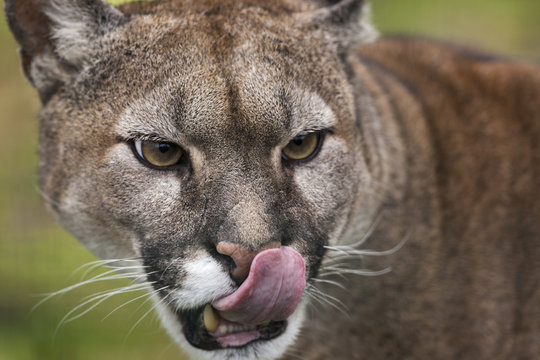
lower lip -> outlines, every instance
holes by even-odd
[[[263,341],[275,338],[282,334],[286,329],[287,325],[286,321],[273,322],[266,326],[253,330],[242,332],[234,333],[218,336],[208,333],[202,324],[202,309],[198,309],[191,311],[185,312],[177,315],[182,324],[185,337],[191,345],[197,348],[205,350],[215,350],[227,348],[241,348],[255,341]]]

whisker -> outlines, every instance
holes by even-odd
[[[134,257],[132,258],[110,259],[100,259],[83,264],[73,271],[73,275],[85,268],[90,267],[93,269],[100,267],[100,266],[112,264],[120,262],[127,262],[131,261],[133,262],[137,262],[138,257]]]
[[[100,263],[99,261],[95,261],[81,276],[81,280],[87,277],[91,272],[102,266],[106,266],[113,270],[120,271],[136,269],[140,269],[143,270],[148,267],[146,266],[141,265],[127,266],[118,266],[110,265],[119,262],[127,261],[131,261],[138,262],[135,260],[119,259],[116,259]]]
[[[409,239],[409,234],[408,234],[402,238],[402,239],[397,245],[392,248],[388,250],[383,251],[367,250],[361,250],[355,249],[355,245],[347,245],[327,246],[324,247],[328,250],[339,252],[341,254],[334,255],[330,252],[329,256],[331,260],[342,257],[345,258],[351,256],[386,256],[391,255],[395,253],[400,250]]]
[[[379,211],[364,235],[355,243],[351,244],[331,246],[325,246],[325,249],[337,251],[342,251],[346,247],[347,249],[352,248],[356,248],[364,244],[371,236],[374,232],[377,227],[380,223],[383,215],[383,211]]]
[[[153,311],[162,303],[173,293],[171,292],[158,301],[147,311],[142,315],[139,319],[131,328],[126,336],[124,340],[124,344],[126,342],[129,337],[135,329],[144,319],[149,314]],[[166,287],[161,288],[150,293],[150,295],[154,295],[160,291],[167,289],[169,286],[164,286]],[[145,303],[149,300],[151,300],[151,297],[144,302]]]
[[[143,282],[139,282],[140,279],[145,277],[148,275],[147,274],[141,274],[140,276],[132,278],[130,278],[132,284],[142,285],[149,284],[153,284],[153,282],[147,282],[145,279]],[[83,300],[87,299],[94,296],[107,293],[111,291],[112,290],[105,290],[96,293],[92,295],[87,296],[82,299]],[[149,275],[154,273],[158,271],[156,271],[152,272],[148,273],[148,274]]]
[[[136,284],[116,289],[105,294],[98,295],[91,298],[81,303],[68,312],[60,321],[56,328],[55,335],[61,327],[65,324],[75,320],[85,315],[94,309],[99,305],[108,299],[116,295],[121,294],[145,290],[144,284]],[[74,315],[78,310],[87,305],[92,303],[96,302],[90,306],[86,309],[80,313]]]
[[[41,196],[45,202],[53,206],[58,208],[62,205],[58,202],[54,200],[40,188],[37,186],[34,187]]]
[[[373,256],[377,257],[388,256],[397,253],[409,239],[409,232],[401,240],[399,243],[389,250],[382,251],[355,249],[355,246],[362,243],[362,240],[355,244],[351,245],[346,245],[326,246],[325,248],[330,251],[325,258],[321,267],[319,277],[327,277],[337,275],[344,277],[346,275],[378,276],[391,272],[392,268],[390,267],[378,271],[365,269],[355,269],[350,261],[347,264],[347,260],[361,260],[367,256]]]
[[[140,272],[122,273],[118,273],[116,269],[111,269],[95,276],[87,280],[82,281],[59,290],[48,294],[44,294],[45,297],[35,304],[30,311],[31,313],[44,303],[54,297],[62,295],[81,287],[99,282],[105,281],[126,279],[130,279],[136,281],[140,281],[138,280],[147,275]],[[131,268],[137,268],[135,267],[128,267]]]
[[[151,296],[152,296],[159,293],[159,292],[168,288],[170,286],[165,286],[163,287],[155,290],[149,291],[148,296],[149,294],[149,298],[144,301],[144,302],[140,304],[134,312],[134,313],[139,311],[145,304],[152,300]]]
[[[350,316],[348,308],[342,301],[335,297],[323,292],[319,289],[311,285],[307,287],[308,292],[306,292],[316,300],[318,300],[321,305],[325,305],[322,303],[325,303],[333,307],[340,312],[349,318]]]
[[[339,282],[325,279],[313,278],[312,281],[319,283],[325,283],[336,286],[342,289],[346,290],[345,286],[340,283]]]
[[[390,267],[378,271],[363,269],[352,269],[336,267],[329,267],[324,270],[331,270],[327,272],[323,272],[318,276],[324,277],[336,275],[341,275],[345,274],[365,276],[378,276],[386,274],[392,271],[392,268]]]
[[[143,289],[146,290],[145,294],[142,295],[123,303],[114,309],[102,319],[102,321],[106,320],[109,317],[114,313],[120,309],[142,298],[151,296],[151,292],[147,289]]]

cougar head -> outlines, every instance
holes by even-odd
[[[360,219],[373,217],[378,200],[369,196],[370,178],[352,93],[343,59],[350,44],[371,40],[374,31],[362,18],[366,11],[362,1],[231,1],[163,1],[128,4],[118,9],[99,0],[6,0],[5,6],[10,26],[21,46],[22,68],[42,99],[40,146],[40,185],[57,220],[103,259],[124,259],[150,289],[162,319],[171,336],[197,358],[272,359],[282,355],[300,331],[311,286],[317,275],[327,245],[337,243],[351,235]]]

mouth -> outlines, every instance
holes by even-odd
[[[305,273],[306,266],[301,255],[290,247],[282,246],[281,248],[269,249],[261,252],[253,259],[248,276],[235,291],[202,306],[191,310],[177,310],[176,314],[182,324],[185,337],[191,345],[200,349],[211,350],[230,348],[240,348],[256,341],[265,341],[273,339],[281,335],[287,328],[287,320],[295,311],[299,303],[306,284]]]
[[[266,324],[252,325],[238,323],[226,320],[221,316],[219,311],[216,310],[209,304],[205,306],[197,309],[186,311],[178,311],[177,315],[182,324],[185,337],[191,345],[197,348],[205,350],[214,350],[228,348],[240,348],[257,341],[265,341],[273,339],[279,336],[286,330],[287,324],[286,320],[266,322]]]

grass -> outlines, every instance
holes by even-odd
[[[455,0],[451,1],[439,0],[372,0],[374,17],[374,21],[384,33],[403,33],[418,34],[448,39],[490,51],[505,53],[521,57],[540,57],[540,23],[537,18],[540,13],[540,1],[532,0]]]
[[[53,359],[79,360],[94,359],[180,359],[181,355],[151,316],[128,335],[129,331],[148,307],[139,308],[140,303],[128,306],[101,320],[127,298],[121,298],[106,302],[89,315],[64,325],[55,335],[55,330],[61,318],[87,295],[109,288],[105,285],[89,287],[64,296],[52,299],[31,313],[32,306],[40,299],[35,295],[60,289],[75,281],[70,275],[78,266],[95,259],[78,242],[56,225],[44,207],[36,186],[38,124],[36,118],[39,107],[36,93],[28,84],[19,69],[15,43],[8,31],[5,21],[0,19],[0,141],[0,269],[0,360]],[[448,38],[492,51],[501,52],[519,57],[540,57],[540,23],[537,18],[540,13],[540,0],[373,0],[374,20],[383,33],[406,33]],[[117,281],[113,286],[121,286]]]

